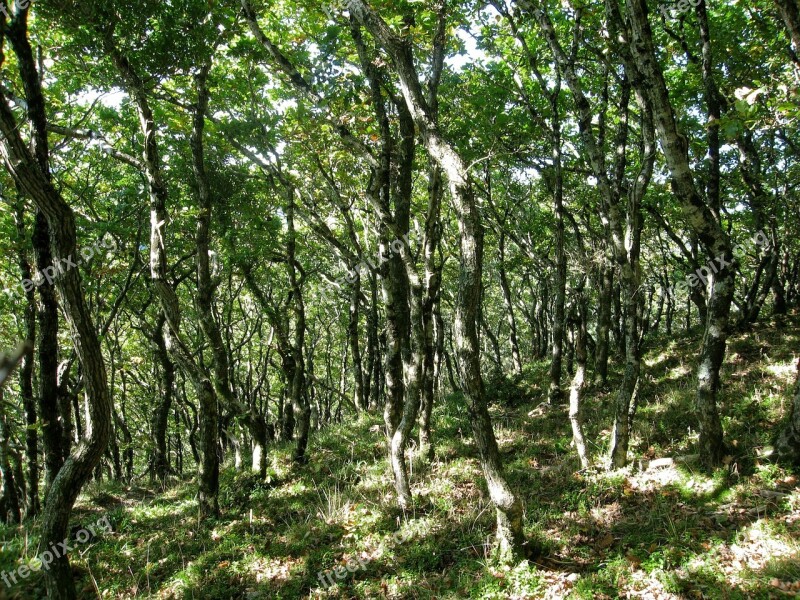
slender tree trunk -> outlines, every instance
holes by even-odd
[[[503,369],[502,358],[499,341],[497,337],[489,326],[483,314],[479,315],[481,326],[486,336],[489,341],[489,345],[492,350],[496,372],[502,373]]]
[[[441,373],[436,369],[437,351],[443,343],[443,329],[435,324],[436,314],[440,309],[439,296],[442,265],[436,265],[435,254],[440,242],[441,233],[440,212],[444,186],[440,167],[431,159],[428,170],[429,178],[429,205],[426,220],[426,231],[424,248],[425,262],[425,296],[422,306],[422,325],[424,337],[424,356],[421,391],[421,401],[419,425],[419,454],[425,460],[432,461],[435,453],[431,429],[431,417],[436,395],[436,386]]]
[[[297,420],[297,441],[294,456],[294,461],[301,464],[307,462],[306,451],[309,437],[310,421],[311,412],[306,393],[305,368],[303,352],[306,326],[305,311],[302,289],[302,283],[298,278],[297,272],[296,245],[294,219],[295,190],[291,188],[287,191],[288,197],[288,203],[286,215],[287,221],[287,263],[295,313],[294,338],[292,347],[294,367],[293,377],[290,383],[291,387],[291,400],[295,416]]]
[[[100,343],[82,291],[79,269],[65,269],[55,278],[65,315],[82,369],[88,400],[87,436],[64,462],[49,487],[41,519],[41,539],[44,546],[55,545],[67,538],[67,527],[71,510],[81,489],[102,457],[111,433],[111,412],[105,368]],[[49,228],[50,248],[54,264],[60,265],[73,257],[76,250],[76,229],[73,212],[49,181],[46,112],[39,77],[27,37],[27,10],[18,8],[7,31],[16,54],[25,91],[29,115],[34,125],[35,144],[33,154],[20,136],[21,129],[9,107],[5,92],[0,91],[0,155],[14,181],[38,207]],[[48,598],[72,600],[77,597],[67,555],[55,558],[44,574]]]
[[[3,499],[5,507],[5,513],[0,515],[0,520],[6,523],[19,524],[21,520],[21,515],[19,497],[12,468],[9,459],[9,440],[10,434],[5,413],[3,390],[0,386],[0,474],[2,478]]]
[[[153,453],[150,460],[151,468],[151,478],[163,482],[169,473],[169,458],[167,450],[167,440],[168,420],[173,400],[175,383],[175,366],[169,356],[164,336],[165,319],[162,314],[153,330],[154,357],[160,368],[160,393],[156,399],[156,404],[151,423],[151,428],[154,439]]]
[[[382,386],[381,377],[382,379],[381,361],[376,358],[380,355],[378,327],[378,297],[376,275],[370,274],[369,282],[370,286],[370,306],[367,319],[367,360],[365,392],[369,400],[369,411],[378,411],[380,392]]]
[[[506,311],[506,315],[509,328],[509,336],[511,347],[514,372],[518,375],[522,375],[522,362],[518,342],[516,321],[510,285],[508,279],[505,263],[505,231],[501,231],[499,243],[499,273],[502,293]]]
[[[702,245],[708,260],[718,262],[720,266],[719,272],[711,275],[710,292],[697,377],[696,409],[700,432],[699,448],[702,462],[709,468],[721,464],[725,451],[721,423],[716,403],[720,379],[720,369],[725,353],[729,313],[734,290],[733,281],[735,261],[729,240],[713,210],[718,199],[711,198],[711,209],[699,195],[688,157],[688,140],[678,129],[662,70],[655,53],[651,29],[647,16],[648,9],[644,0],[626,0],[631,36],[620,47],[623,57],[638,74],[635,84],[650,105],[666,161],[672,176],[672,187],[682,206],[684,218]],[[606,3],[608,16],[614,30],[612,38],[624,37],[623,20],[615,3]],[[705,12],[704,0],[701,0],[698,15]]]
[[[26,518],[36,517],[40,510],[39,483],[38,432],[36,402],[33,383],[34,361],[31,353],[26,353],[23,357],[19,373],[19,383],[27,427],[25,435],[26,451],[26,458],[28,469],[28,481],[26,507]],[[32,280],[31,266],[26,255],[24,212],[23,198],[19,198],[15,210],[15,221],[17,230],[18,260],[22,282]],[[24,318],[26,339],[32,348],[36,342],[36,311],[35,294],[33,288],[29,286],[23,290],[25,294]]]
[[[569,407],[569,418],[573,435],[573,440],[582,468],[586,468],[590,465],[583,428],[583,420],[581,408],[581,396],[584,386],[587,362],[586,341],[587,336],[586,313],[586,301],[582,286],[576,291],[577,314],[576,333],[576,367],[570,390]]]
[[[561,140],[561,122],[559,112],[558,92],[551,96],[552,121],[551,126],[553,163],[554,169],[552,191],[555,216],[555,287],[553,322],[552,330],[553,334],[552,354],[550,370],[550,384],[548,398],[551,405],[560,404],[563,400],[561,380],[564,339],[567,270],[566,265],[564,210],[563,201],[563,182]]]
[[[150,277],[152,288],[164,314],[166,323],[165,336],[167,347],[184,373],[194,385],[198,398],[200,417],[200,445],[202,453],[199,470],[199,507],[201,517],[218,515],[219,460],[217,439],[218,431],[218,410],[216,393],[208,374],[197,363],[181,335],[181,312],[179,300],[167,274],[167,248],[166,225],[170,221],[166,206],[168,191],[163,179],[155,120],[142,78],[134,69],[128,59],[115,45],[112,25],[107,23],[94,23],[103,42],[104,48],[120,75],[125,89],[135,104],[139,116],[141,132],[144,139],[142,153],[150,201]],[[193,141],[197,134],[198,113],[205,114],[204,106],[202,111],[196,111],[193,132]],[[203,98],[198,96],[199,104],[203,102]],[[197,160],[195,151],[192,159]]]
[[[392,59],[399,78],[401,90],[428,152],[448,177],[455,212],[459,222],[461,271],[457,298],[454,330],[462,381],[462,389],[467,399],[469,415],[491,498],[497,510],[497,533],[498,549],[501,559],[510,560],[522,553],[524,541],[522,504],[518,497],[513,493],[505,477],[484,394],[477,329],[483,259],[483,228],[467,165],[453,147],[441,134],[429,111],[414,65],[410,41],[396,37],[378,14],[362,0],[348,0],[347,7],[350,13],[369,30]]]
[[[629,414],[635,388],[639,379],[640,363],[638,320],[638,310],[636,296],[638,285],[631,265],[627,264],[622,267],[623,273],[620,278],[625,282],[624,286],[625,304],[625,322],[624,326],[625,346],[625,369],[622,383],[618,391],[615,406],[615,416],[611,439],[611,465],[615,468],[622,468],[627,462],[627,454],[630,434],[629,423]]]
[[[199,395],[201,436],[203,452],[200,474],[200,494],[201,514],[215,516],[219,511],[217,495],[219,484],[218,432],[220,421],[218,397],[224,398],[229,409],[235,409],[236,400],[230,386],[228,356],[213,310],[214,284],[211,277],[210,260],[210,227],[213,209],[211,191],[205,167],[203,136],[209,97],[207,82],[208,74],[211,67],[210,56],[196,73],[194,80],[197,99],[193,116],[193,125],[190,143],[192,151],[192,163],[200,212],[196,232],[198,293],[197,300],[201,328],[211,347],[213,362],[213,384],[203,377],[201,382]]]
[[[613,283],[613,268],[609,260],[601,266],[601,282],[598,300],[598,310],[596,334],[597,347],[595,357],[595,384],[602,387],[606,385],[608,373],[609,344]]]
[[[37,288],[39,295],[37,355],[39,387],[38,391],[39,405],[39,412],[41,416],[46,488],[51,486],[64,461],[62,446],[62,426],[59,418],[58,367],[58,307],[53,284],[45,280]],[[49,245],[50,235],[47,220],[40,210],[36,212],[34,231],[32,238],[39,278],[44,273],[53,273],[53,268]]]
[[[368,400],[365,395],[364,384],[364,374],[362,368],[362,362],[361,351],[359,341],[359,310],[361,291],[361,281],[360,274],[356,273],[352,286],[351,296],[349,310],[349,317],[347,333],[352,355],[353,365],[354,389],[354,400],[355,404],[359,410],[366,411],[368,407]]]

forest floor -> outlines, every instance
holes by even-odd
[[[84,492],[73,515],[74,524],[85,524],[107,515],[115,530],[85,544],[76,544],[71,557],[84,598],[234,599],[301,598],[773,598],[800,596],[800,484],[797,476],[762,458],[775,427],[790,405],[800,338],[798,315],[732,336],[725,365],[720,406],[731,453],[727,467],[707,476],[683,461],[651,461],[690,455],[697,436],[691,415],[698,338],[671,336],[648,342],[631,453],[634,459],[627,469],[610,473],[595,468],[580,472],[564,408],[546,408],[547,364],[534,364],[517,381],[500,377],[488,382],[497,437],[511,483],[524,500],[526,534],[545,546],[545,557],[510,569],[497,566],[489,553],[494,517],[471,438],[464,403],[456,394],[442,401],[435,411],[436,460],[430,465],[413,462],[414,509],[405,515],[394,506],[379,416],[366,416],[351,424],[333,427],[312,437],[308,466],[292,467],[289,446],[271,447],[269,482],[224,468],[220,500],[223,516],[213,524],[198,526],[194,483],[175,481],[166,490],[95,483]],[[607,391],[590,388],[585,395],[586,428],[595,458],[605,452],[610,432],[613,391],[617,381],[612,378]],[[4,528],[0,569],[9,569],[36,555],[35,536],[14,528]],[[0,598],[42,598],[41,574],[35,574],[9,590],[0,584]],[[332,586],[323,586],[324,571],[331,571]]]

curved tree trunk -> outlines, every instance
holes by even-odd
[[[570,390],[569,405],[569,418],[573,435],[573,440],[582,468],[586,468],[590,465],[583,428],[583,421],[581,407],[581,394],[584,388],[587,360],[586,342],[587,336],[586,309],[586,301],[583,290],[583,284],[576,291],[577,314],[575,351],[576,357],[576,367]]]
[[[104,49],[119,73],[125,90],[136,107],[144,140],[142,150],[144,170],[147,179],[150,204],[150,281],[166,320],[165,339],[168,349],[186,376],[190,379],[197,392],[200,416],[200,446],[202,453],[199,471],[199,500],[201,517],[218,515],[219,458],[217,448],[218,428],[218,410],[216,392],[208,374],[195,360],[181,333],[181,312],[179,300],[167,274],[167,247],[166,226],[169,220],[166,204],[168,192],[163,179],[156,124],[143,81],[128,59],[116,46],[113,37],[113,23],[92,23],[102,38]],[[196,121],[192,133],[196,135],[197,125]]]
[[[392,59],[400,81],[401,90],[428,152],[448,177],[455,211],[458,218],[460,236],[461,264],[454,330],[463,391],[468,401],[468,408],[473,431],[490,494],[497,511],[497,537],[499,556],[504,560],[510,560],[522,554],[524,544],[522,503],[512,491],[505,477],[484,394],[483,381],[480,368],[480,353],[477,330],[483,259],[483,228],[467,165],[453,147],[441,134],[429,111],[413,61],[410,42],[396,37],[376,12],[362,0],[349,0],[346,5],[351,14],[368,29]]]
[[[66,460],[49,487],[41,519],[41,538],[44,546],[55,545],[67,538],[67,528],[71,510],[81,489],[102,457],[111,433],[111,411],[106,374],[100,343],[84,298],[79,269],[66,269],[55,279],[77,354],[82,368],[88,399],[87,435]],[[7,170],[24,193],[34,201],[49,226],[51,250],[55,265],[70,259],[76,251],[76,230],[73,212],[49,181],[45,107],[39,78],[27,36],[27,10],[21,9],[16,12],[8,30],[19,64],[28,106],[28,113],[33,123],[36,142],[33,155],[20,136],[20,128],[9,107],[5,93],[0,89],[0,153]],[[57,557],[43,573],[49,598],[71,600],[77,597],[67,556]]]
[[[697,374],[696,410],[700,433],[699,449],[702,463],[708,468],[720,465],[725,454],[722,427],[717,407],[717,393],[720,382],[720,370],[724,357],[728,331],[729,314],[734,291],[735,260],[729,238],[721,226],[718,215],[714,211],[719,204],[718,199],[711,196],[708,203],[700,196],[689,160],[687,138],[679,131],[661,67],[657,59],[645,0],[626,0],[627,16],[630,32],[626,29],[617,4],[612,2],[606,4],[609,20],[614,30],[610,37],[624,40],[618,47],[629,72],[637,74],[633,84],[652,109],[653,118],[667,165],[672,176],[672,188],[682,207],[685,220],[701,244],[708,260],[719,263],[718,273],[710,274],[709,295],[704,334]],[[704,47],[704,78],[710,78],[710,50]],[[705,0],[701,0],[696,12],[702,17],[705,13]]]

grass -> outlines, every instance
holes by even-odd
[[[395,507],[378,416],[366,416],[313,436],[307,466],[293,467],[290,446],[270,447],[270,475],[265,483],[246,473],[223,469],[220,500],[224,515],[214,523],[198,524],[194,482],[177,480],[165,491],[145,486],[127,487],[107,482],[87,487],[72,517],[77,525],[108,515],[115,531],[78,547],[71,555],[82,597],[137,598],[185,599],[350,598],[788,598],[800,593],[800,488],[795,474],[757,458],[788,409],[800,323],[795,317],[777,326],[767,325],[731,337],[720,404],[731,453],[728,466],[709,475],[694,470],[690,463],[645,470],[647,460],[691,454],[696,435],[691,414],[696,340],[671,336],[651,341],[644,358],[639,407],[631,445],[631,466],[611,474],[598,468],[581,471],[571,443],[565,410],[545,409],[546,364],[530,365],[523,378],[491,382],[496,432],[510,481],[524,501],[526,535],[541,542],[548,554],[537,564],[524,562],[510,569],[492,562],[491,546],[494,518],[461,397],[446,397],[435,409],[436,461],[430,465],[415,460],[413,470],[414,507],[404,514]],[[606,449],[611,425],[610,405],[617,380],[612,379],[607,390],[589,389],[586,395],[586,428],[596,458]],[[1,527],[0,569],[12,569],[36,556],[36,535],[17,528]],[[37,598],[45,595],[39,573],[0,594],[0,598]],[[363,565],[326,589],[317,576],[361,559]]]

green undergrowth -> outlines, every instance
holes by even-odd
[[[610,598],[628,596],[651,598],[787,598],[800,591],[800,489],[795,475],[759,458],[789,406],[800,327],[796,319],[752,329],[731,337],[720,404],[730,450],[726,468],[706,475],[689,460],[649,470],[649,460],[691,455],[697,436],[691,412],[698,339],[668,336],[648,342],[628,468],[610,474],[599,467],[580,470],[564,408],[546,406],[547,364],[535,362],[516,378],[496,376],[488,382],[496,433],[509,479],[524,501],[526,535],[546,550],[542,558],[508,567],[494,562],[491,545],[495,519],[473,442],[464,399],[453,393],[435,407],[434,426],[437,455],[432,465],[416,456],[410,463],[415,505],[404,513],[395,507],[379,415],[367,415],[313,435],[307,465],[293,466],[289,445],[270,447],[268,477],[263,482],[250,473],[222,469],[219,520],[198,522],[195,482],[177,479],[167,487],[94,483],[85,490],[72,517],[77,526],[108,516],[114,530],[76,548],[71,556],[82,598],[266,599],[271,598]],[[594,461],[601,464],[611,429],[611,405],[617,380],[613,375],[604,390],[592,385],[585,392],[585,425]],[[0,570],[14,568],[36,556],[36,528],[1,528]],[[42,598],[41,575],[33,574],[0,597]],[[323,587],[324,571],[332,572],[333,585]]]

